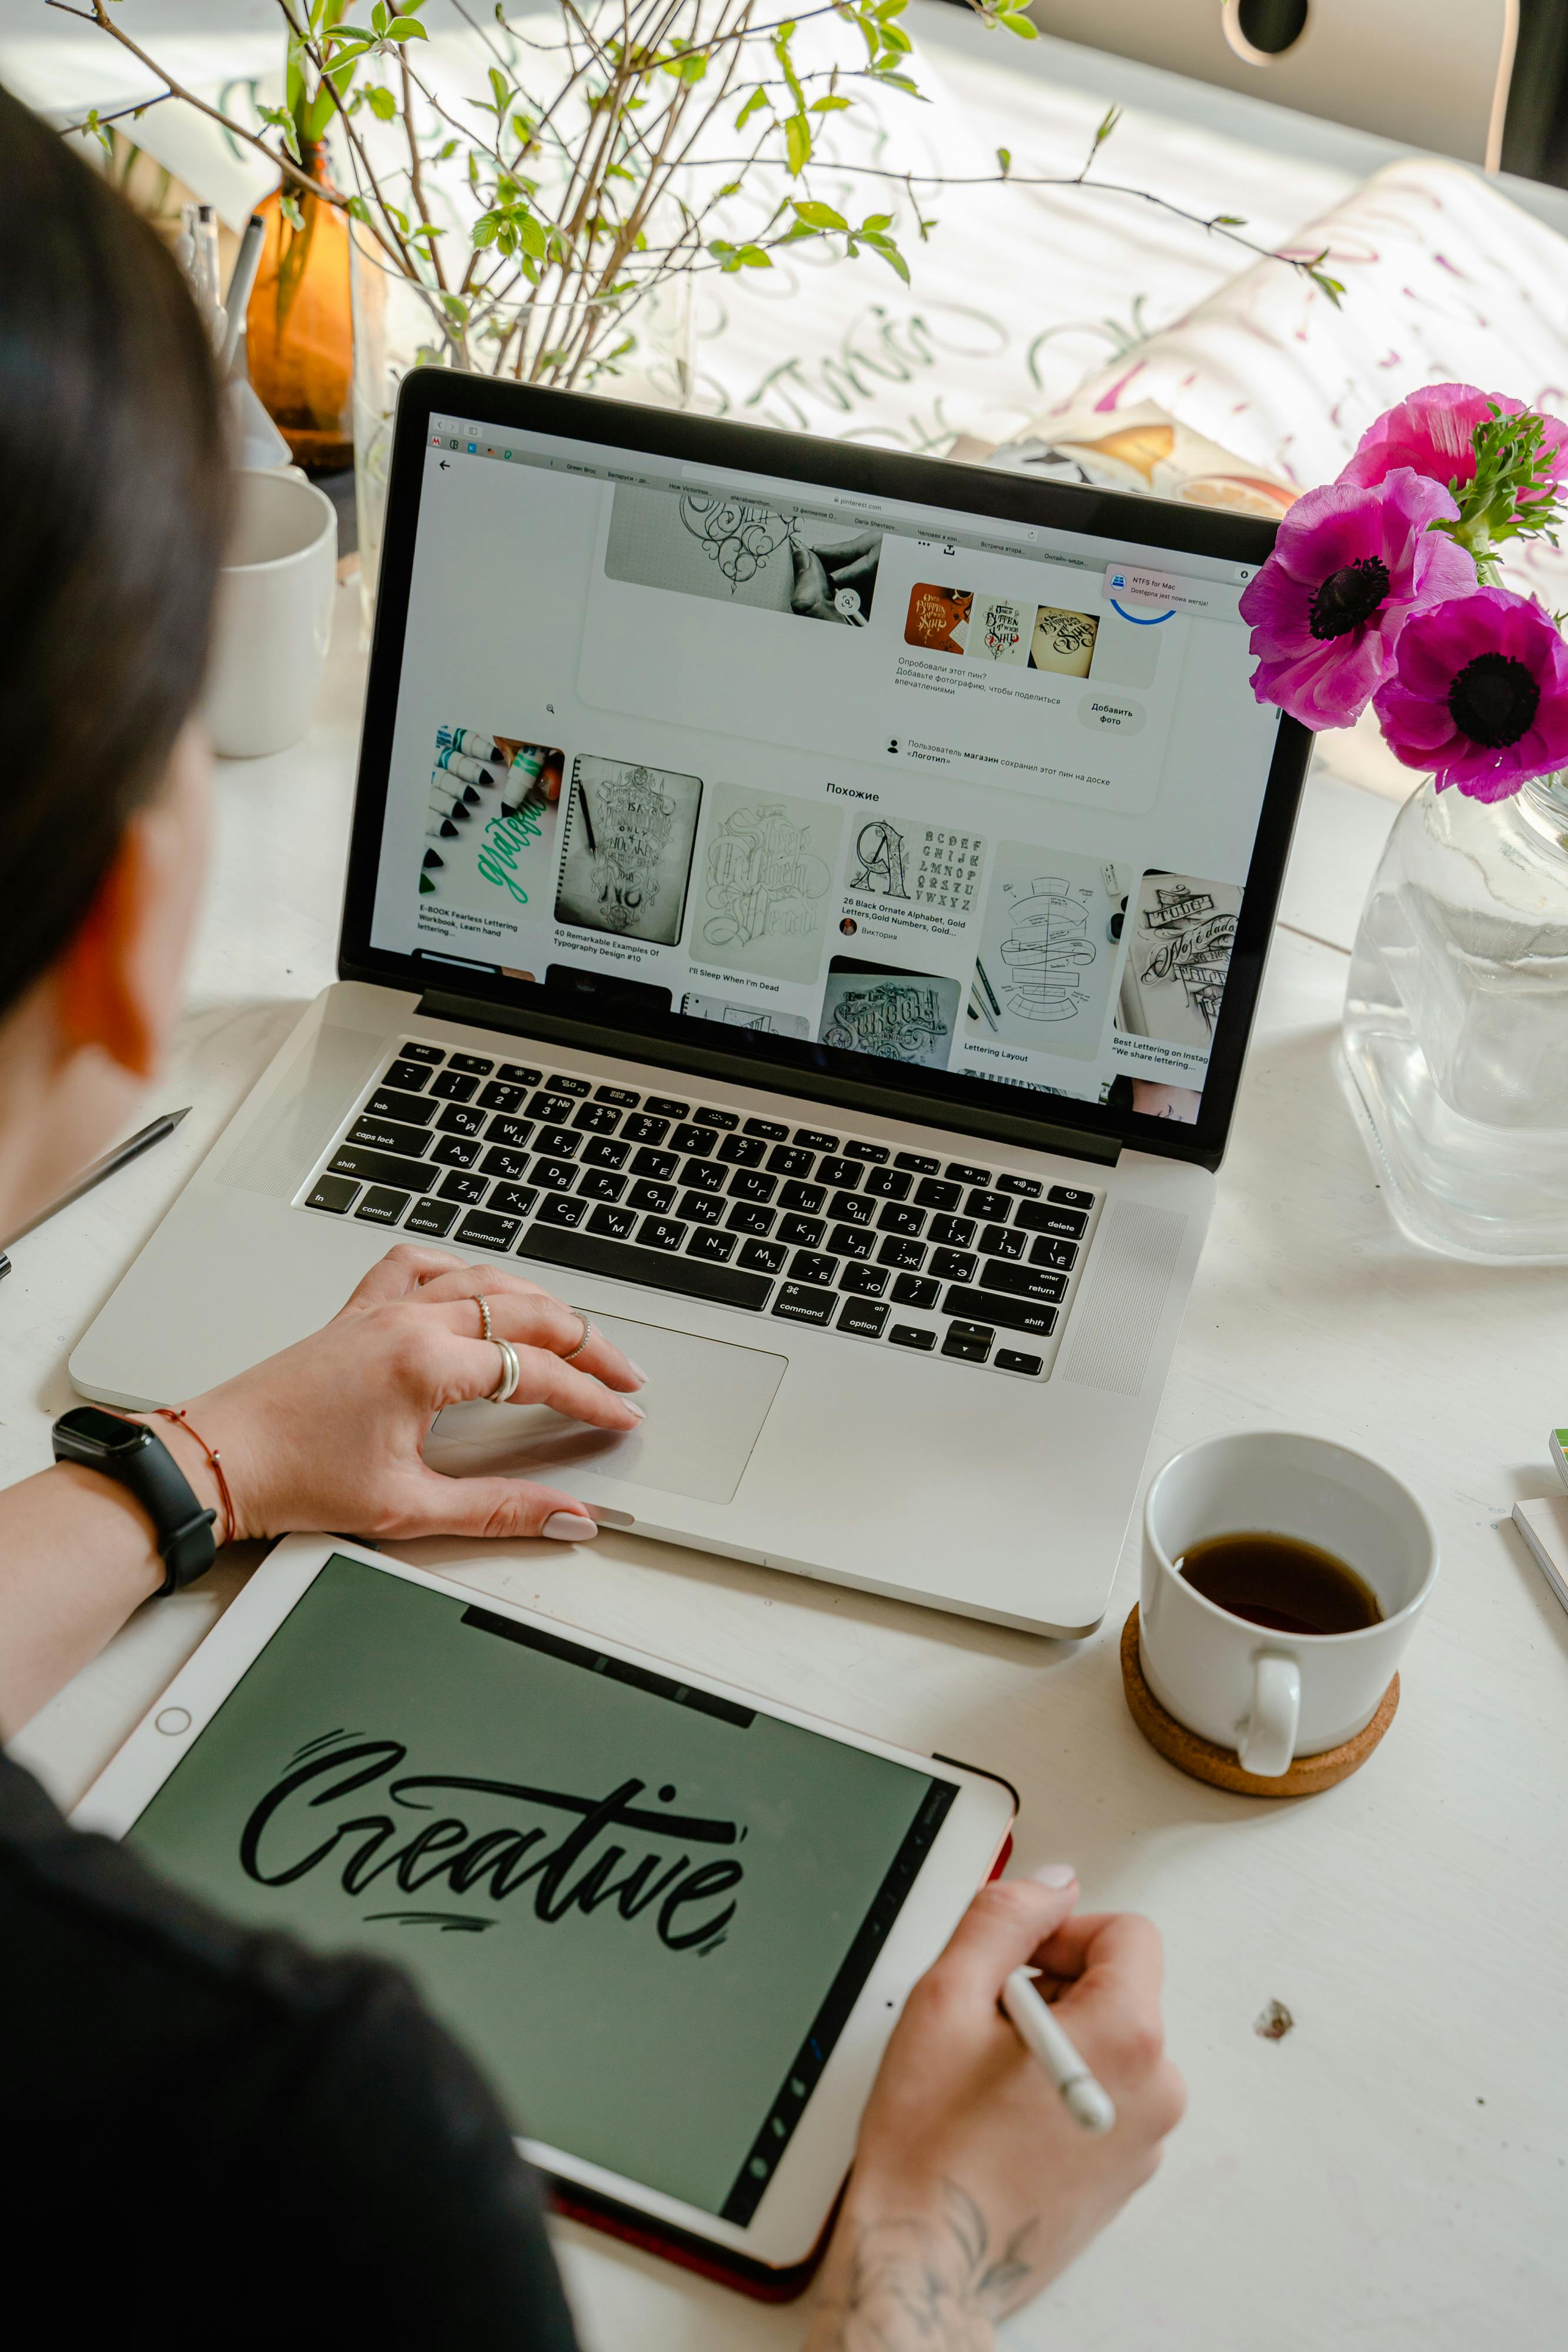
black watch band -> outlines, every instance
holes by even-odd
[[[167,1572],[158,1597],[184,1588],[210,1570],[217,1554],[213,1531],[216,1512],[203,1507],[163,1442],[147,1427],[93,1405],[68,1411],[53,1426],[53,1449],[56,1461],[77,1463],[121,1483],[149,1515]]]

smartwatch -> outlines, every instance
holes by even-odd
[[[212,1531],[216,1511],[203,1508],[172,1456],[158,1436],[145,1426],[97,1407],[86,1406],[68,1411],[53,1424],[54,1459],[87,1466],[123,1485],[148,1515],[167,1571],[158,1597],[186,1587],[211,1569],[217,1552]]]

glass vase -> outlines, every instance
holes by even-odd
[[[353,368],[350,235],[343,211],[308,194],[299,197],[300,226],[296,227],[283,212],[280,193],[275,193],[258,207],[266,225],[261,260],[246,316],[247,366],[251,385],[288,444],[293,460],[308,471],[330,473],[350,465],[353,457]],[[325,178],[325,151],[308,146],[302,152],[303,167],[315,177]]]
[[[1568,772],[1527,782],[1511,800],[1489,805],[1424,782],[1400,811],[1363,911],[1350,971],[1343,1029],[1344,1061],[1371,1128],[1393,1215],[1411,1239],[1448,1255],[1487,1262],[1568,1263]]]
[[[404,375],[417,366],[442,366],[501,380],[601,394],[674,409],[688,406],[693,390],[689,279],[681,274],[641,297],[634,305],[537,299],[528,303],[485,302],[456,317],[438,291],[391,269],[361,226],[352,234],[353,400],[357,515],[362,606],[367,634],[373,613],[398,392]]]

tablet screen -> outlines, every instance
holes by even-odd
[[[334,1554],[134,1823],[128,1840],[153,1867],[249,1925],[290,1930],[319,1948],[366,1948],[411,1969],[432,2006],[484,2063],[518,2131],[742,2226],[749,2222],[956,1793],[952,1783]]]

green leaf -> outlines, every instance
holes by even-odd
[[[488,71],[488,81],[493,94],[494,105],[492,110],[498,117],[503,119],[510,103],[511,90],[507,79],[497,67],[492,66]]]
[[[867,240],[879,255],[895,272],[906,286],[911,282],[909,268],[902,253],[890,241],[879,239]]]
[[[387,28],[387,37],[400,43],[405,43],[411,39],[425,40],[429,37],[426,27],[413,16],[405,13],[393,17]]]
[[[788,37],[794,28],[791,25],[781,28],[773,42],[773,47],[787,85],[794,100],[797,113],[803,119],[806,111],[806,102],[801,86],[789,51]]]
[[[998,147],[996,151],[997,160],[1003,178],[1008,177],[1010,172],[1012,161],[1011,151],[1005,147]]]
[[[1096,151],[1112,135],[1121,118],[1122,109],[1113,104],[1107,111],[1098,126],[1094,136],[1093,146]]]
[[[866,216],[862,225],[862,233],[872,234],[884,231],[891,226],[894,215],[890,214],[881,214]]]
[[[1009,11],[998,12],[997,20],[1009,30],[1023,39],[1033,40],[1038,37],[1038,29],[1027,16]]]
[[[902,28],[894,25],[889,25],[883,27],[882,39],[884,52],[889,55],[904,55],[911,52],[913,45],[909,37]]]
[[[802,112],[787,118],[784,123],[788,168],[791,176],[798,176],[810,159],[811,152],[811,133],[806,115]]]
[[[295,232],[302,232],[304,227],[304,217],[297,196],[290,191],[280,194],[280,210]]]
[[[750,268],[768,268],[773,266],[769,256],[763,248],[755,244],[746,244],[739,247],[737,257],[742,264]]]
[[[897,89],[923,102],[929,102],[914,80],[908,76],[879,68],[877,71],[878,85]]]
[[[1237,227],[1245,226],[1245,216],[1228,215],[1216,215],[1211,225],[1216,226]]]
[[[376,0],[371,11],[371,21],[372,30],[378,38],[385,37],[391,19],[391,13],[384,0]]]
[[[740,130],[753,113],[768,106],[768,102],[764,89],[759,86],[753,89],[741,108],[735,121],[735,130]]]
[[[816,201],[789,200],[798,218],[811,228],[822,231],[833,230],[845,231],[849,226],[845,217],[827,204]]]
[[[386,121],[392,120],[397,111],[396,101],[392,91],[382,86],[368,86],[363,93],[371,110],[380,121]]]

